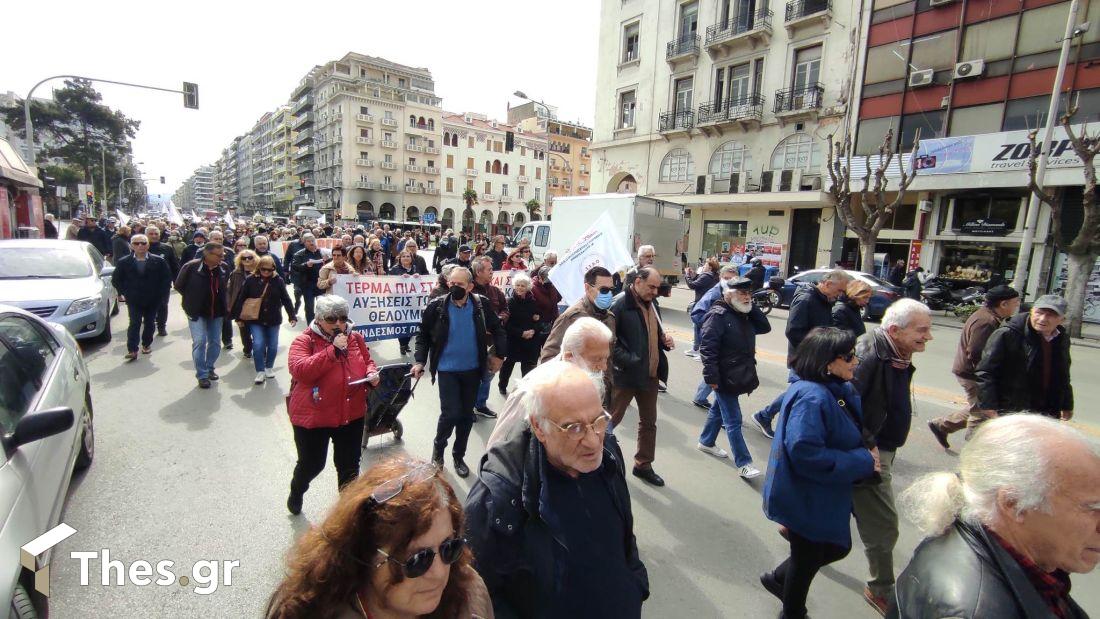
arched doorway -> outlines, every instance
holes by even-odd
[[[478,226],[479,232],[488,233],[493,222],[493,218],[492,213],[488,210],[483,210],[479,219]]]
[[[443,210],[443,214],[442,221],[440,222],[444,231],[449,228],[452,229],[454,228],[454,210],[449,208]]]
[[[406,221],[415,222],[419,222],[420,212],[417,206],[409,206],[406,211]]]
[[[518,227],[526,223],[526,218],[523,212],[516,212],[513,218],[513,226]]]
[[[360,222],[367,222],[376,219],[374,208],[370,201],[361,201],[356,206],[357,217]]]
[[[387,202],[383,204],[380,208],[379,213],[379,218],[385,220],[395,220],[396,216],[396,210],[393,204]]]
[[[620,172],[612,177],[607,186],[606,192],[611,193],[635,193],[637,190],[637,182],[634,176],[628,173]]]

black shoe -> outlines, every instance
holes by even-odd
[[[634,466],[633,471],[633,475],[655,486],[660,487],[665,486],[665,481],[651,468],[642,469]]]
[[[443,455],[444,453],[443,449],[439,448],[433,448],[432,462],[438,469],[442,469],[444,465]]]
[[[223,343],[223,348],[226,350],[232,350],[233,348],[233,343],[231,342],[226,342],[228,343]]]
[[[497,418],[497,414],[486,406],[476,407],[475,412],[479,415],[486,418],[495,419]]]
[[[750,416],[754,424],[764,436],[770,439],[774,438],[774,432],[771,425],[771,422],[763,416],[763,411],[760,411]]]
[[[207,389],[211,387],[211,381],[206,378],[202,378],[198,380],[198,386],[203,389]]]
[[[948,440],[948,434],[944,431],[933,421],[929,421],[928,426],[937,441],[945,450],[950,448]]]
[[[243,352],[243,357],[247,359],[253,358],[252,357],[252,352],[247,350]]]
[[[455,472],[459,477],[464,478],[468,477],[470,473],[470,470],[461,457],[454,457],[454,466]]]
[[[157,331],[157,335],[161,337],[163,337],[167,336],[167,332],[165,328],[166,327],[159,327]]]
[[[498,389],[501,396],[507,397],[508,395],[507,388],[503,386]]]
[[[303,496],[292,491],[287,500],[287,508],[290,513],[294,515],[297,515],[301,513],[303,502]]]
[[[706,410],[709,410],[711,406],[709,402],[703,401],[693,400],[692,404],[699,408]]]
[[[777,598],[781,600],[783,599],[783,586],[775,577],[773,572],[766,572],[759,575],[759,581],[766,590]]]
[[[401,347],[400,349],[400,353],[402,356],[406,355],[410,353],[410,349],[407,347]]]
[[[658,392],[661,393],[665,393],[668,391],[667,384],[663,382],[658,382]]]
[[[215,373],[214,371],[210,371],[208,376],[209,380],[214,381],[220,380],[220,376]]]

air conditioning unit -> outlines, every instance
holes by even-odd
[[[925,70],[911,72],[908,79],[908,87],[913,88],[931,85],[933,81],[934,74],[934,70],[930,69]]]
[[[956,0],[930,0],[930,6],[934,7],[946,5],[951,3]]]
[[[955,80],[981,76],[984,70],[984,60],[980,59],[967,61],[956,63],[953,76]]]
[[[812,174],[802,174],[800,178],[799,189],[805,191],[821,190],[822,185],[822,179],[820,175]]]

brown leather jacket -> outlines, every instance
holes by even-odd
[[[953,373],[958,377],[971,380],[976,380],[975,372],[988,339],[1001,324],[1001,319],[990,308],[983,306],[974,312],[968,319],[963,327],[952,369]]]

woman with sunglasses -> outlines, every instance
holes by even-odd
[[[361,445],[368,390],[379,383],[378,371],[362,334],[352,330],[352,324],[348,319],[349,307],[347,301],[336,295],[323,295],[316,299],[315,318],[306,331],[296,337],[290,346],[288,365],[292,380],[288,403],[288,410],[297,451],[297,460],[290,486],[287,508],[293,514],[300,513],[304,495],[313,479],[324,469],[329,442],[333,444],[333,460],[339,488],[355,479],[359,472]],[[366,383],[348,384],[362,378],[369,378]]]
[[[285,309],[291,326],[296,326],[297,318],[293,304],[282,278],[277,274],[273,256],[267,255],[256,260],[257,270],[246,278],[234,299],[230,315],[237,321],[238,325],[244,325],[250,332],[254,357],[254,365],[257,372],[253,384],[261,385],[268,379],[275,379],[275,373],[273,367],[277,353],[279,332],[282,321],[280,309]],[[241,313],[245,302],[250,299],[259,299],[259,309],[257,317],[253,319],[243,319]]]
[[[320,270],[317,285],[326,295],[330,293],[336,282],[336,276],[340,274],[356,274],[360,273],[347,261],[347,251],[342,247],[337,246],[332,248],[331,253],[331,260],[323,265]],[[368,261],[368,269],[373,268]],[[366,272],[374,272],[370,270]]]
[[[345,488],[323,522],[301,536],[288,561],[288,574],[270,599],[266,614],[269,619],[430,617],[447,618],[493,618],[492,606],[485,585],[472,566],[472,556],[465,543],[463,508],[452,488],[429,463],[393,459],[374,466]]]
[[[527,270],[527,266],[524,260],[524,248],[518,248],[509,254],[502,267],[502,270],[525,271]]]
[[[764,491],[764,511],[768,518],[782,525],[790,546],[790,556],[773,571],[759,576],[763,587],[782,601],[784,619],[800,619],[806,616],[806,599],[811,582],[821,567],[843,559],[851,549],[850,525],[853,485],[874,475],[880,468],[877,452],[869,451],[862,440],[862,411],[859,395],[850,382],[858,362],[854,348],[856,339],[850,332],[833,327],[813,329],[794,351],[790,369],[799,377],[787,390],[782,402],[780,422],[775,432]]]
[[[231,303],[235,303],[246,279],[255,273],[258,265],[259,256],[254,251],[246,249],[237,253],[234,259],[234,269],[227,278],[226,291],[226,297]],[[241,339],[244,358],[252,358],[253,343],[249,327],[241,321],[237,321],[238,330]]]

